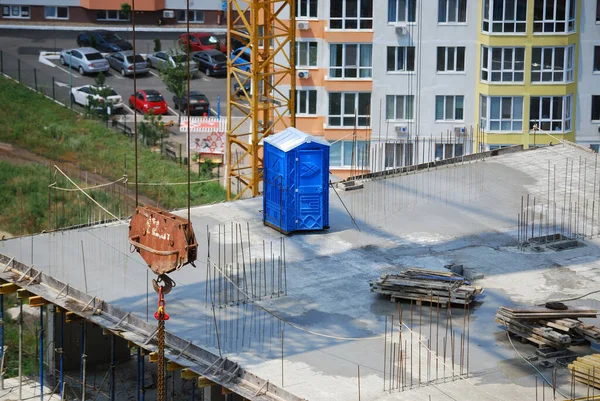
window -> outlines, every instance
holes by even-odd
[[[597,0],[596,11],[596,22],[600,22],[600,0]]]
[[[317,52],[318,46],[317,42],[296,42],[296,67],[317,67]]]
[[[541,97],[531,97],[530,102],[530,130],[535,125],[543,131],[558,131],[562,132],[571,130],[571,96]]]
[[[437,72],[464,72],[465,66],[465,47],[437,47]]]
[[[600,121],[600,95],[593,95],[592,98],[592,103],[591,120],[594,121]]]
[[[507,148],[515,145],[488,145],[488,149],[489,151],[498,150],[503,148]]]
[[[355,126],[364,127],[370,126],[369,116],[370,112],[371,93],[333,92],[329,94],[329,102],[328,125],[334,127],[346,127],[350,128]]]
[[[467,0],[438,0],[438,23],[465,23],[466,21]]]
[[[318,0],[296,0],[296,18],[317,18]]]
[[[523,97],[491,97],[481,96],[480,107],[480,114],[481,128],[487,131],[501,131],[514,132],[523,130]]]
[[[57,7],[49,6],[51,7],[46,6],[45,9],[45,18],[48,19],[68,19],[69,17],[68,7]]]
[[[191,22],[200,23],[204,23],[204,11],[198,10],[190,10],[189,13],[189,21]],[[177,22],[187,22],[186,15],[186,10],[176,10],[176,18]]]
[[[531,82],[572,82],[574,78],[573,65],[574,67],[574,45],[567,47],[536,47],[532,48],[532,63]]]
[[[372,44],[330,44],[330,59],[329,78],[372,78]]]
[[[489,82],[524,82],[524,70],[525,48],[499,47],[494,48],[482,46],[481,63],[481,80]]]
[[[129,16],[125,14],[118,10],[99,10],[96,12],[96,16],[97,20],[102,21],[129,21]]]
[[[407,47],[387,47],[387,72],[406,72],[415,70],[415,46],[409,46]]]
[[[482,31],[490,33],[525,33],[526,29],[527,7],[527,0],[483,0],[483,18]]]
[[[30,6],[3,6],[2,13],[3,18],[22,18],[26,19],[30,18]]]
[[[464,96],[436,96],[435,111],[435,117],[436,121],[459,121],[464,119]]]
[[[388,22],[402,22],[407,23],[416,21],[416,0],[388,0]]]
[[[330,29],[372,29],[373,25],[373,11],[372,13],[373,0],[331,0],[330,5]]]
[[[535,0],[534,5],[534,33],[550,33],[573,32],[575,29],[576,6],[577,0]]]
[[[316,115],[317,111],[317,90],[296,90],[296,115]]]
[[[594,64],[593,66],[594,72],[600,72],[600,46],[594,46]]]
[[[385,143],[385,168],[395,168],[412,165],[413,163],[413,144],[402,141],[399,143]]]
[[[338,141],[330,145],[330,166],[339,167],[350,167],[369,168],[369,154],[368,141]]]
[[[464,153],[464,145],[459,143],[455,144],[445,144],[441,143],[435,145],[435,160],[441,160],[456,157],[461,157]]]
[[[386,95],[386,120],[413,120],[414,102],[414,95]]]

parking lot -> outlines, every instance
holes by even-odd
[[[64,49],[76,48],[77,31],[54,31],[0,30],[0,50],[2,50],[3,66],[5,73],[14,77],[21,74],[23,80],[35,80],[37,85],[52,86],[51,82],[54,77],[53,91],[58,94],[55,99],[68,103],[69,88],[94,83],[96,77],[92,75],[82,75],[66,66],[62,66],[57,57],[50,57],[45,61],[40,59],[40,52],[58,52]],[[219,111],[218,100],[220,96],[220,115],[227,115],[227,86],[225,77],[207,77],[200,71],[191,82],[191,90],[197,90],[206,95],[209,100],[212,114],[216,116]],[[153,52],[155,38],[161,39],[162,50],[174,49],[177,45],[178,33],[169,33],[140,32],[136,34],[136,52],[144,55]],[[125,105],[123,112],[124,118],[134,115],[128,104],[129,96],[133,94],[134,81],[132,77],[123,77],[115,70],[111,69],[106,75],[106,84],[113,88],[123,98]],[[167,91],[156,70],[151,70],[149,74],[137,76],[137,90],[156,89],[163,95],[169,106],[169,115],[175,117],[179,116],[172,99],[173,95]],[[120,32],[117,34],[132,43],[131,32]],[[14,70],[19,68],[20,72]]]

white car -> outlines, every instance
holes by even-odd
[[[108,102],[112,103],[112,109],[123,109],[123,100],[121,96],[116,93],[113,89],[107,86],[101,89],[92,85],[86,85],[72,88],[71,97],[72,101],[85,107],[89,105],[90,98],[98,99],[101,103]],[[96,92],[103,89],[109,95],[104,98]]]

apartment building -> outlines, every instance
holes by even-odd
[[[325,137],[332,142],[331,168],[341,175],[348,175],[360,166],[372,171],[469,153],[477,149],[490,150],[509,145],[542,146],[563,138],[597,148],[600,142],[600,0],[297,0],[296,12],[297,128]]]
[[[59,22],[64,24],[75,23],[95,23],[126,24],[130,23],[130,16],[121,12],[121,4],[126,3],[132,4],[124,0],[0,0],[0,7],[2,11],[0,18],[4,23],[16,22],[20,24],[25,23]],[[190,12],[186,14],[186,0],[136,0],[136,23],[152,25],[172,25],[184,23],[189,19],[191,23],[213,25],[222,23],[223,0],[190,0]]]

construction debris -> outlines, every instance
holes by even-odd
[[[600,389],[600,354],[593,354],[578,358],[570,364],[568,366],[573,378],[577,381]]]
[[[560,310],[543,307],[523,307],[511,308],[500,306],[494,320],[505,327],[509,332],[519,336],[523,339],[542,347],[551,347],[555,349],[560,349],[568,347],[572,344],[584,341],[596,341],[600,336],[600,330],[577,319],[582,318],[595,318],[598,314],[597,310],[579,307],[570,306]]]
[[[401,300],[414,300],[418,302],[437,303],[445,305],[449,302],[456,304],[470,304],[475,298],[479,294],[483,292],[483,288],[478,286],[472,286],[470,281],[461,276],[451,272],[442,272],[416,268],[411,268],[399,274],[387,274],[382,276],[377,280],[370,283],[371,291],[381,294],[390,295],[392,303]]]

